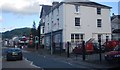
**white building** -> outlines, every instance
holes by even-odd
[[[59,2],[53,2],[53,6],[51,6],[50,5],[49,10],[45,11],[45,5],[43,5],[41,13],[41,23],[44,23],[44,38],[45,46],[50,48],[51,42],[51,41],[57,44],[56,45],[55,47],[62,47],[60,48],[65,49],[65,43],[69,41],[69,42],[73,42],[80,41],[82,39],[86,41],[93,39],[96,43],[98,39],[99,36],[102,40],[102,42],[105,42],[106,38],[106,37],[110,39],[111,39],[111,26],[110,15],[110,11],[111,7],[110,7],[93,2],[63,2],[57,3]]]
[[[111,18],[111,22],[112,26],[111,24],[112,30],[112,39],[115,40],[120,40],[120,15],[113,15]]]

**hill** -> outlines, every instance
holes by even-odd
[[[17,28],[19,29],[14,29],[10,31],[5,31],[7,32],[2,33],[2,37],[3,39],[6,38],[10,39],[15,36],[20,36],[24,35],[29,36],[30,34],[31,28]]]

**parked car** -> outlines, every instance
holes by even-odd
[[[120,44],[120,41],[114,40],[110,40],[112,41],[108,41],[103,44],[103,46],[104,46],[106,51],[110,51],[114,49],[116,46]]]
[[[88,54],[92,54],[94,52],[93,43],[91,42],[89,42],[85,44],[85,53]],[[73,50],[73,53],[80,54],[84,53],[83,52],[83,47],[81,46],[77,47],[76,46]]]
[[[12,60],[22,60],[23,58],[23,54],[21,49],[17,48],[9,48],[6,52],[6,59],[7,61]]]
[[[115,50],[105,53],[105,60],[106,60],[110,62],[119,62],[120,64],[120,45],[118,45],[113,49]]]
[[[100,52],[100,48],[98,43],[93,43],[94,51],[95,53],[99,53]],[[105,47],[103,46],[101,46],[101,51],[102,53],[105,52]]]

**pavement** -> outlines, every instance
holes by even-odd
[[[107,69],[111,68],[109,69],[114,68],[115,68],[120,66],[119,64],[111,64],[105,61],[104,56],[104,54],[102,54],[102,61],[99,60],[99,54],[87,55],[86,56],[86,60],[84,60],[86,61],[82,60],[82,55],[78,55],[78,57],[74,56],[76,55],[70,54],[70,55],[69,59],[66,54],[67,53],[63,53],[59,54],[61,53],[56,53],[51,55],[49,50],[45,49],[41,49],[41,48],[37,50],[33,49],[28,49],[28,48],[25,50],[32,52],[36,52],[34,53],[42,55],[46,57],[47,57],[60,61],[66,62],[70,64],[83,65],[90,68],[109,68]]]

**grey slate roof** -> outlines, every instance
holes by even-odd
[[[116,18],[118,18],[120,21],[120,15],[115,15],[111,17],[111,21]]]
[[[45,15],[51,10],[52,6],[48,5],[42,5],[41,14],[40,13],[40,18],[42,17],[43,9],[45,11]]]
[[[92,1],[88,2],[67,2],[68,4],[72,4],[85,6],[94,7],[107,8],[111,9],[113,7],[111,7],[104,5],[94,2],[90,2]]]
[[[43,5],[42,8],[40,16],[41,19],[43,11],[42,12],[43,8],[46,13],[45,15],[47,15],[52,11],[57,8],[64,3],[67,4],[80,5],[85,6],[94,7],[105,8],[109,9],[113,8],[105,5],[104,5],[94,2],[61,2],[53,8],[52,6],[47,5]],[[51,10],[51,8],[52,8],[52,9]]]

